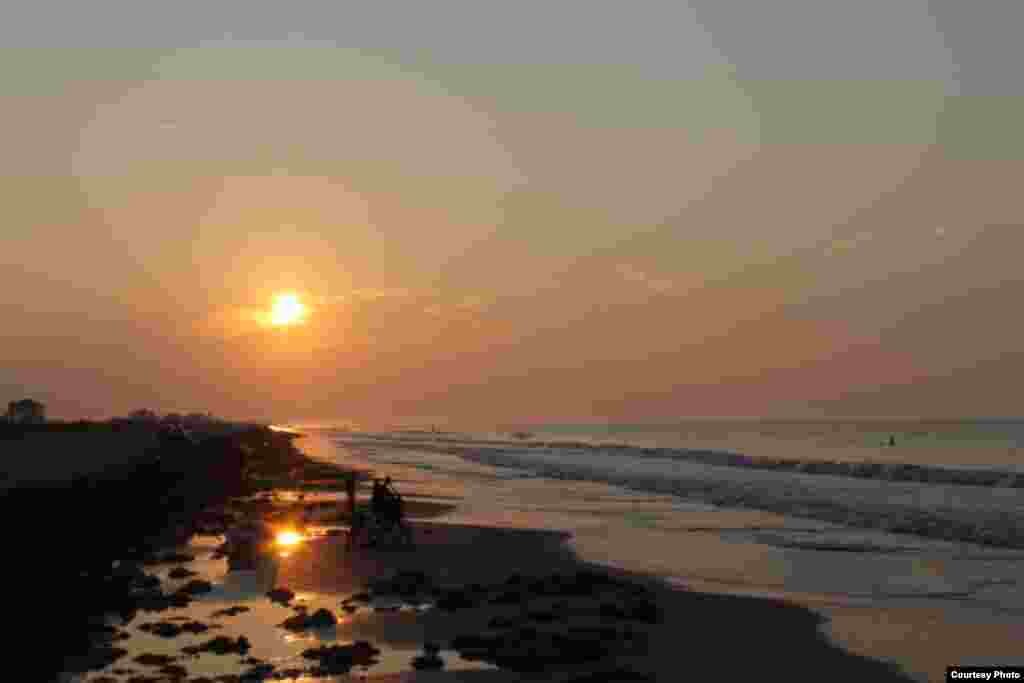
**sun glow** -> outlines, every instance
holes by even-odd
[[[275,326],[288,326],[298,324],[302,322],[306,316],[307,310],[306,306],[301,302],[296,294],[290,293],[282,293],[275,296],[272,305],[270,313],[270,323]]]
[[[275,540],[277,545],[284,548],[294,547],[302,541],[302,537],[298,532],[290,530],[285,530],[278,533]]]

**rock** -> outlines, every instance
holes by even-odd
[[[177,590],[176,593],[190,596],[193,595],[204,594],[212,591],[213,585],[208,581],[197,579],[193,579]]]
[[[212,613],[211,617],[230,616],[235,616],[242,613],[250,611],[250,608],[245,606],[233,606],[228,608],[216,611]]]
[[[286,605],[294,598],[294,592],[286,588],[279,587],[273,589],[266,594],[269,599],[273,602],[277,602]]]
[[[375,657],[381,652],[366,641],[357,641],[351,645],[341,646],[336,645],[304,650],[302,656],[307,659],[317,660],[318,664],[311,672],[316,676],[328,676],[348,673],[351,668],[356,665],[369,665],[375,662]]]
[[[172,638],[176,637],[182,633],[182,627],[174,623],[163,621],[164,622],[148,623],[141,624],[138,628],[145,632],[165,638]]]
[[[176,661],[176,657],[165,655],[149,653],[145,653],[134,658],[133,661],[143,666],[160,667],[166,666]]]
[[[168,676],[174,679],[180,679],[186,677],[188,673],[187,669],[181,665],[171,664],[172,665],[167,665],[159,669],[160,673]]]
[[[189,621],[182,624],[181,629],[186,632],[194,634],[197,634],[205,632],[209,630],[209,626],[200,622],[194,621]]]
[[[300,679],[305,673],[303,669],[291,668],[278,671],[274,674],[274,678],[280,680]]]
[[[357,611],[358,607],[354,605],[348,604],[344,604],[346,605],[342,605],[342,609],[347,613],[351,614]]]
[[[141,589],[154,589],[160,587],[161,582],[158,576],[143,574],[140,577],[133,581],[134,586]]]
[[[168,601],[171,607],[180,608],[186,607],[192,602],[192,594],[187,592],[180,591],[168,596]]]
[[[333,613],[325,609],[320,609],[309,616],[304,610],[286,619],[280,626],[291,631],[299,631],[311,628],[327,628],[337,624],[337,620]]]
[[[275,668],[273,665],[264,663],[253,667],[240,675],[239,680],[244,683],[258,681],[262,681],[270,677],[273,673]]]
[[[251,644],[245,636],[241,636],[234,640],[225,636],[219,636],[197,646],[188,646],[181,648],[182,652],[192,655],[197,655],[201,653],[207,652],[219,655],[235,654],[246,655],[251,648]]]
[[[444,662],[438,655],[421,655],[414,658],[411,663],[412,667],[417,670],[438,670],[444,668]]]
[[[278,625],[281,627],[291,631],[300,631],[306,629],[307,619],[305,614],[300,613],[286,619]]]
[[[337,624],[337,620],[334,614],[325,609],[319,609],[308,618],[308,625],[312,628],[326,628]]]
[[[197,572],[192,571],[184,567],[179,566],[174,568],[168,573],[168,577],[172,579],[181,579],[190,577],[195,576]]]

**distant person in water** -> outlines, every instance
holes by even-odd
[[[890,435],[888,445],[890,446],[894,446],[896,445],[895,438],[893,435]]]

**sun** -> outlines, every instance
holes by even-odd
[[[298,532],[291,530],[284,530],[277,533],[275,540],[278,546],[289,547],[297,545],[302,541],[302,537]]]
[[[302,322],[306,315],[307,309],[295,293],[282,293],[275,296],[272,305],[270,313],[270,324],[281,327],[294,325]]]

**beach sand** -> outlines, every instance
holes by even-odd
[[[649,577],[625,572],[611,572],[616,577],[649,589],[651,601],[662,609],[664,617],[654,624],[632,623],[649,638],[640,652],[612,657],[599,668],[619,668],[652,675],[656,681],[676,681],[699,675],[712,675],[721,680],[737,680],[774,673],[790,680],[876,681],[903,680],[887,666],[850,655],[829,644],[819,631],[820,618],[807,610],[777,601],[699,593],[668,586]],[[278,581],[294,590],[327,593],[353,592],[372,579],[394,572],[421,571],[447,585],[500,584],[513,575],[544,576],[596,569],[581,562],[567,547],[568,536],[558,532],[423,522],[416,524],[416,550],[345,553],[342,540],[328,539],[321,547],[309,546],[311,561],[283,566]],[[506,607],[483,605],[451,613],[431,609],[413,621],[396,616],[392,622],[387,616],[357,626],[352,636],[398,647],[416,647],[426,640],[448,641],[461,634],[484,632],[491,619],[550,608],[551,599],[537,594],[523,604]],[[600,597],[591,595],[575,599],[566,612],[600,603]],[[565,617],[554,622],[556,630],[572,623],[593,623],[593,617]],[[570,677],[574,672],[546,671],[532,678]],[[472,676],[489,681],[490,672],[474,672]]]
[[[280,553],[257,572],[228,572],[225,561],[209,556],[223,539],[215,536],[197,537],[184,549],[197,559],[182,564],[213,586],[188,606],[140,616],[123,628],[128,638],[116,644],[129,652],[123,660],[78,680],[100,680],[118,668],[146,671],[130,660],[144,652],[180,657],[180,647],[207,641],[209,634],[164,639],[139,630],[141,623],[172,619],[206,622],[220,635],[249,638],[253,656],[272,663],[278,672],[302,668],[306,681],[355,680],[390,682],[618,681],[743,680],[749,677],[783,676],[786,680],[879,681],[911,680],[882,659],[898,662],[922,680],[943,680],[932,645],[962,664],[961,652],[980,656],[1013,651],[1013,628],[980,621],[976,637],[964,638],[964,625],[943,624],[943,616],[921,608],[884,609],[850,600],[832,602],[827,593],[794,594],[777,553],[763,546],[723,541],[722,533],[786,527],[787,520],[767,512],[711,510],[684,505],[670,497],[628,493],[603,484],[578,482],[571,486],[460,460],[426,460],[413,453],[370,460],[350,451],[335,459],[346,467],[392,476],[407,499],[415,540],[415,549],[352,548],[330,513],[330,504],[344,501],[336,486],[302,494],[319,512],[304,543]],[[310,678],[304,649],[350,643],[367,640],[381,651],[374,666],[353,668],[349,678]],[[193,681],[247,670],[239,659],[208,655],[178,659]],[[290,632],[279,625],[299,607],[328,610],[338,621],[330,629]],[[428,641],[440,645],[445,671],[411,671],[411,663]],[[775,574],[779,583],[761,597],[730,595],[752,576]],[[415,600],[379,583],[395,575],[422,577]],[[265,592],[283,586],[296,593],[291,607],[270,602]],[[172,592],[185,582],[168,577],[169,567],[156,571],[165,591]],[[212,619],[215,611],[240,604],[249,611],[229,619]],[[298,504],[298,491],[277,489],[274,496],[285,506]],[[331,450],[312,438],[302,448],[325,456]],[[821,553],[825,557],[849,563],[852,553]],[[370,589],[369,602],[353,597]],[[822,566],[824,578],[838,567]],[[972,641],[986,638],[992,648]],[[595,641],[602,657],[593,659]]]

